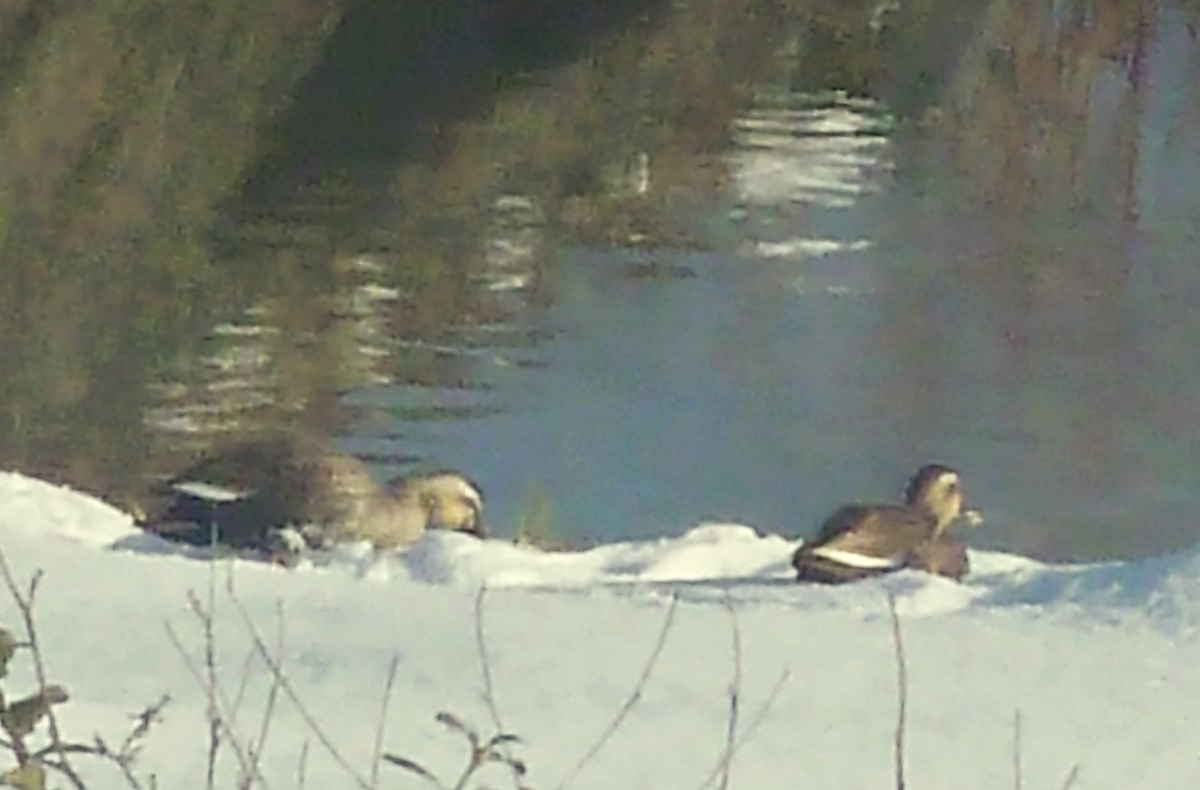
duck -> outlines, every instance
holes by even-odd
[[[939,463],[927,463],[912,476],[905,490],[903,504],[850,504],[841,507],[825,520],[815,535],[796,550],[792,561],[800,581],[836,584],[877,576],[906,568],[914,568],[959,581],[970,571],[966,544],[952,534],[951,527],[959,523],[975,526],[983,521],[979,511],[966,508],[960,474],[950,467]]]
[[[166,506],[143,524],[144,529],[174,541],[205,547],[214,542],[229,549],[267,552],[274,560],[310,548],[326,548],[336,543],[366,540],[377,549],[400,548],[414,543],[428,529],[456,530],[482,539],[488,536],[483,521],[483,495],[478,485],[458,471],[444,470],[397,478],[381,486],[361,459],[339,451],[320,440],[307,436],[281,435],[236,442],[223,447],[195,462],[166,483]]]

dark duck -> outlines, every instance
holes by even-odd
[[[792,558],[800,581],[824,583],[843,583],[880,575],[905,568],[914,568],[960,581],[969,569],[966,545],[951,533],[951,527],[960,522],[974,526],[983,520],[978,512],[966,509],[959,472],[941,464],[927,464],[919,469],[907,485],[903,504],[852,504],[843,506],[826,519],[814,537],[803,543]]]
[[[463,475],[450,471],[401,477],[381,486],[361,460],[336,450],[317,439],[293,436],[280,436],[234,443],[223,447],[186,468],[168,484],[166,507],[145,523],[145,528],[167,538],[195,545],[207,545],[213,541],[233,549],[256,549],[276,554],[364,539],[377,548],[403,547],[416,541],[426,529],[452,529],[484,538],[482,495],[478,487]]]

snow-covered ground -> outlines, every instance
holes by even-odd
[[[66,686],[72,698],[56,710],[66,739],[89,743],[96,732],[117,743],[132,724],[130,716],[169,691],[171,699],[134,767],[134,775],[163,789],[204,787],[208,744],[205,693],[172,640],[171,631],[203,673],[203,631],[188,602],[190,590],[204,602],[214,579],[216,669],[225,711],[246,743],[258,740],[273,676],[254,650],[241,606],[272,651],[281,643],[283,671],[294,693],[359,779],[333,759],[283,690],[273,706],[262,756],[262,787],[350,788],[369,783],[389,666],[399,657],[382,736],[382,751],[416,760],[452,787],[465,763],[465,741],[433,718],[446,710],[490,736],[495,730],[476,638],[476,600],[483,584],[483,632],[495,707],[504,729],[522,737],[514,752],[528,764],[530,788],[703,788],[726,748],[731,685],[738,689],[737,748],[729,787],[894,788],[892,742],[897,712],[897,675],[885,589],[896,595],[908,664],[907,777],[909,788],[1013,788],[1014,718],[1019,710],[1023,786],[1058,789],[1076,764],[1075,788],[1188,788],[1200,786],[1200,551],[1136,562],[1055,567],[1004,554],[973,552],[973,573],[963,585],[910,572],[842,588],[803,587],[790,581],[791,540],[735,525],[700,525],[677,537],[556,554],[450,534],[429,534],[408,553],[377,557],[350,546],[324,563],[288,570],[240,560],[205,561],[138,534],[127,516],[88,497],[18,475],[0,473],[0,545],[18,578],[43,570],[35,609],[49,680]],[[664,642],[636,703],[591,760],[577,767],[629,699],[669,618]],[[90,788],[127,786],[113,765],[78,755],[73,760]],[[35,688],[28,653],[19,652],[0,686],[10,701]],[[380,788],[433,786],[421,777],[386,763],[378,769]],[[236,787],[238,761],[226,742],[219,753],[216,786]],[[510,773],[493,763],[468,786],[514,787]],[[0,606],[0,622],[20,634],[17,608],[6,598]],[[735,685],[734,630],[740,638],[740,680]]]

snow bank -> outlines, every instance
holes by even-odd
[[[889,787],[896,678],[884,587],[898,596],[909,670],[908,777],[910,787],[992,788],[1012,785],[1013,717],[1021,710],[1025,782],[1057,788],[1073,763],[1081,766],[1077,788],[1126,785],[1141,788],[1192,787],[1197,773],[1200,640],[1196,638],[1200,552],[1122,563],[1052,566],[1000,553],[972,552],[973,572],[964,585],[914,572],[836,589],[791,582],[793,541],[734,524],[704,524],[675,537],[555,553],[452,534],[430,534],[407,552],[375,553],[354,545],[292,571],[242,560],[204,561],[197,554],[139,534],[129,517],[86,496],[13,474],[0,474],[0,544],[17,574],[45,571],[36,609],[49,676],[72,692],[59,714],[62,730],[76,740],[124,735],[132,713],[170,691],[164,722],[152,731],[136,771],[162,788],[192,788],[203,782],[206,749],[205,694],[187,667],[202,655],[202,629],[187,600],[214,592],[218,678],[240,732],[258,733],[272,675],[252,647],[246,617],[279,655],[295,693],[356,772],[368,776],[386,676],[393,656],[400,660],[382,746],[419,761],[451,782],[461,768],[464,744],[433,720],[445,709],[491,733],[476,639],[475,596],[487,584],[483,623],[496,705],[506,729],[521,735],[532,787],[553,788],[566,778],[629,697],[675,596],[679,599],[664,646],[637,704],[617,732],[568,785],[575,788],[699,788],[720,756],[728,721],[733,636],[727,602],[732,602],[741,639],[741,729],[772,701],[734,762],[731,786]],[[293,701],[278,701],[262,756],[266,787],[295,787],[301,753],[309,787],[353,787],[354,782],[318,744]],[[124,787],[117,771],[79,756],[76,760],[92,788]],[[19,655],[3,685],[6,694],[26,694],[33,682],[26,659]],[[423,780],[383,765],[380,787],[419,787]],[[218,763],[219,786],[234,786],[237,764],[226,746]],[[482,779],[499,788],[512,782],[494,765]],[[1,601],[0,623],[19,622],[10,601]]]

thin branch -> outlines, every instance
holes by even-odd
[[[698,790],[707,790],[720,776],[726,760],[732,760],[750,738],[763,724],[778,698],[786,682],[790,677],[790,669],[785,668],[780,674],[767,697],[757,710],[754,716],[738,738],[728,755],[724,755],[711,770]]]
[[[1061,790],[1070,790],[1074,785],[1080,773],[1080,767],[1078,764],[1074,764],[1071,768],[1062,786]]]
[[[244,774],[252,774],[265,788],[267,784],[262,774],[253,772],[250,767],[250,761],[240,743],[229,721],[221,713],[221,707],[228,708],[228,704],[219,686],[214,689],[214,696],[217,702],[217,722],[229,743],[239,763],[239,767]],[[204,689],[206,681],[202,670],[183,645],[181,639],[168,621],[165,626],[170,640],[180,655],[189,671],[200,688]]]
[[[904,751],[904,742],[906,722],[907,696],[907,679],[905,655],[894,593],[888,588],[886,592],[891,623],[897,670],[898,696],[898,704],[897,723],[894,740],[895,782],[896,790],[905,790]]]
[[[489,711],[496,734],[500,735],[506,732],[496,703],[489,656],[487,649],[484,615],[484,601],[487,590],[486,584],[480,586],[475,602],[475,632],[477,651],[479,656],[484,687],[484,701]],[[504,760],[511,770],[514,787],[518,790],[522,787],[522,776],[517,767],[520,763],[514,759],[510,744],[504,742],[500,747]]]
[[[279,685],[278,679],[273,677],[262,715],[257,743],[250,750],[250,756],[252,772],[242,777],[240,785],[248,789],[252,784],[254,775],[258,773],[258,766],[261,761],[278,697]],[[282,667],[284,647],[284,620],[282,602],[277,599],[276,606],[277,640],[275,656]],[[247,658],[242,685],[243,689],[247,684],[246,678],[249,674],[249,661],[254,655],[252,651]]]
[[[81,753],[89,753],[108,759],[117,764],[132,790],[142,790],[142,786],[132,771],[132,764],[140,750],[142,740],[148,733],[151,727],[162,720],[161,711],[170,700],[170,694],[164,694],[157,703],[152,704],[135,716],[137,723],[122,743],[118,751],[113,752],[98,733],[95,737],[95,746],[78,748]],[[64,748],[70,751],[81,745],[65,744]]]
[[[1014,776],[1014,786],[1015,790],[1022,790],[1022,746],[1021,713],[1019,708],[1014,713],[1013,751],[1012,755]]]
[[[672,596],[663,624],[654,647],[638,680],[631,694],[596,742],[568,773],[566,777],[557,785],[557,790],[563,790],[599,752],[617,730],[629,713],[641,698],[645,686],[663,649],[668,634],[672,625],[678,602],[678,594]]]
[[[281,688],[294,705],[307,726],[330,755],[362,790],[372,790],[371,785],[353,768],[328,737],[300,699],[278,663],[272,657],[262,637],[249,613],[234,591],[231,582],[227,590],[230,598],[242,619],[260,656],[266,663],[271,672],[278,680]]]
[[[487,589],[485,585],[481,585],[475,600],[475,630],[476,642],[484,685],[484,698],[497,733],[505,732],[494,696],[493,683],[491,674],[489,657],[487,652],[485,636],[483,606]]]
[[[257,651],[251,648],[247,651],[243,661],[237,687],[230,702],[229,717],[235,721],[239,718],[242,705],[251,684],[251,676],[254,663],[257,658]]]
[[[220,746],[221,729],[215,699],[216,679],[214,626],[216,575],[215,568],[218,538],[215,516],[210,526],[210,556],[208,564],[208,591],[207,608],[203,609],[193,594],[189,591],[189,601],[202,622],[204,639],[204,663],[206,679],[205,687],[208,696],[209,742],[206,773],[206,790],[213,790],[215,779],[215,768]],[[233,718],[236,714],[232,709],[229,715]]]
[[[209,727],[206,766],[206,790],[213,790],[215,783],[215,769],[220,747],[223,724],[228,727],[222,720],[217,701],[217,687],[212,608],[206,609],[190,590],[188,596],[189,607],[200,621],[204,646],[202,670],[197,669],[197,680],[206,695],[206,715]]]
[[[376,729],[373,754],[371,766],[370,783],[372,790],[378,787],[378,776],[382,755],[383,740],[389,704],[397,674],[400,657],[397,653],[391,660],[386,680],[378,725]]]
[[[64,776],[79,790],[86,790],[86,787],[70,765],[62,761],[67,751],[66,749],[57,749],[56,752],[59,756],[58,760],[41,760],[41,764],[46,768],[50,768],[58,772]]]
[[[39,583],[42,577],[42,570],[36,570],[31,578],[27,594],[23,595],[17,585],[4,553],[0,550],[0,571],[11,596],[20,610],[26,633],[28,645],[32,655],[39,692],[45,695],[48,685],[33,616],[33,610]],[[69,762],[63,749],[56,717],[52,705],[46,705],[46,714],[50,739],[59,759],[58,764],[52,765],[65,776],[77,790],[85,790],[84,784]]]
[[[729,614],[731,623],[733,658],[733,676],[729,688],[730,710],[726,738],[724,757],[721,764],[719,790],[728,790],[732,761],[732,756],[736,740],[740,693],[742,681],[742,652],[740,626],[732,598],[727,589],[725,599],[725,606]]]
[[[297,769],[297,790],[305,790],[306,778],[307,759],[309,747],[309,740],[305,738],[299,755]]]
[[[152,724],[159,720],[161,711],[169,700],[169,695],[164,695],[156,704],[149,706],[135,718],[139,721],[126,737],[118,751],[113,751],[97,733],[93,744],[66,743],[62,738],[52,704],[65,700],[66,696],[62,689],[47,683],[45,668],[33,614],[40,582],[44,575],[40,569],[32,575],[26,593],[20,590],[4,553],[0,549],[0,574],[11,597],[20,611],[27,640],[14,646],[29,648],[48,725],[49,744],[31,753],[18,733],[14,732],[12,741],[0,739],[0,744],[14,753],[22,766],[32,760],[63,775],[78,790],[85,790],[85,785],[67,758],[67,754],[87,754],[109,760],[118,766],[131,788],[141,790],[141,785],[131,771],[131,765],[140,748],[140,741],[148,732]],[[52,691],[57,691],[62,697],[54,698]],[[52,755],[58,759],[46,759]]]

